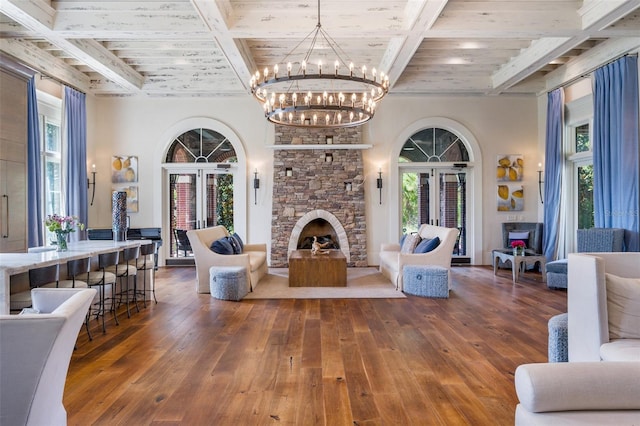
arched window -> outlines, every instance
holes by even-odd
[[[423,223],[459,229],[460,235],[453,252],[454,261],[469,262],[467,239],[468,228],[467,223],[467,204],[468,196],[466,163],[469,162],[469,153],[463,140],[451,131],[436,127],[429,127],[413,134],[405,142],[399,154],[398,162],[400,166],[402,226],[403,233],[415,232]]]
[[[237,156],[232,144],[225,136],[213,130],[204,128],[197,128],[185,132],[174,139],[166,153],[165,162],[168,166],[170,245],[168,264],[177,258],[192,257],[191,247],[185,236],[187,230],[218,225],[224,225],[230,232],[234,232],[234,199],[232,163],[237,163]]]

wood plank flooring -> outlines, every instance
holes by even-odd
[[[239,302],[220,301],[196,292],[194,268],[161,268],[157,274],[158,305],[150,304],[128,318],[121,308],[118,327],[111,319],[103,336],[96,321],[92,321],[94,340],[89,342],[83,329],[70,365],[64,399],[69,425],[509,425],[513,423],[516,398],[513,383],[514,368],[523,363],[547,361],[547,321],[552,316],[566,311],[566,292],[549,290],[536,273],[527,273],[517,285],[512,284],[510,270],[501,270],[495,278],[490,267],[453,267],[453,288],[449,299],[431,299],[409,296],[405,299],[254,300]]]

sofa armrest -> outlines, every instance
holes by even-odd
[[[401,248],[400,244],[396,243],[383,243],[382,245],[381,243],[381,247],[380,251],[392,251],[399,252]]]
[[[243,248],[243,252],[252,251],[257,251],[266,252],[267,248],[265,243],[259,243],[257,244],[245,244]]]
[[[640,410],[640,362],[570,362],[568,363],[545,363],[520,365],[515,371],[515,388],[520,403],[527,411],[536,413],[560,411],[599,410]]]

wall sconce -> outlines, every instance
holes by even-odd
[[[257,205],[257,190],[259,189],[260,185],[260,181],[258,177],[258,175],[257,168],[254,173],[253,188],[254,186],[254,204]]]
[[[377,181],[377,187],[379,190],[379,203],[381,206],[382,202],[382,190],[383,186],[382,175],[381,169],[379,169]]]
[[[91,201],[90,205],[92,206],[94,202],[95,195],[96,179],[96,167],[94,163],[92,166],[91,176],[92,175],[91,179],[87,178],[87,185],[88,189],[92,188],[92,192]]]
[[[325,162],[330,163],[333,161],[333,157],[332,153],[325,153]]]
[[[539,169],[537,173],[538,173],[538,177],[539,193],[540,201],[542,205],[544,203],[543,199],[542,190],[542,185],[544,182],[542,179],[543,170],[542,169],[542,163],[539,163],[538,165]]]

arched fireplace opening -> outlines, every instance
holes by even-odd
[[[339,249],[340,247],[336,231],[328,221],[322,218],[318,218],[311,221],[304,226],[298,238],[297,249],[312,249],[313,237],[317,237],[319,243],[323,244],[323,248],[330,249]]]
[[[287,256],[287,260],[292,251],[299,249],[301,244],[307,237],[311,237],[311,242],[314,236],[323,236],[330,235],[337,249],[341,250],[347,260],[348,265],[351,259],[350,250],[350,246],[345,229],[336,216],[326,210],[316,209],[308,212],[299,219],[294,226],[289,237]]]

